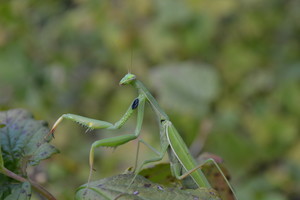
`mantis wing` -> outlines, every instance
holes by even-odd
[[[183,140],[176,129],[172,124],[172,123],[168,121],[165,125],[166,125],[166,134],[170,145],[173,152],[183,167],[187,172],[196,168],[197,167],[197,163],[196,162],[191,155],[188,149]],[[196,170],[189,174],[194,180],[196,184],[200,187],[206,187],[210,188],[211,187],[205,176],[200,169]],[[176,176],[180,176],[178,178],[182,177],[181,179],[187,176],[180,174],[182,172],[176,172],[178,173],[174,175]]]

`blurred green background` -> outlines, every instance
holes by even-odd
[[[73,113],[113,122],[119,119],[136,96],[136,91],[130,87],[119,87],[118,82],[129,69],[141,80],[145,83],[174,123],[188,145],[192,145],[192,152],[196,156],[202,151],[212,152],[222,157],[232,176],[232,183],[241,200],[300,200],[300,142],[299,138],[300,100],[300,2],[296,0],[272,0],[268,1],[250,0],[235,1],[231,0],[101,0],[11,0],[0,2],[0,106],[1,110],[21,107],[30,110],[36,118],[48,121],[51,126],[62,113]],[[54,144],[62,151],[36,168],[28,169],[34,179],[41,183],[59,199],[72,199],[76,188],[87,181],[88,173],[88,154],[90,146],[94,140],[132,132],[135,126],[135,119],[131,119],[120,131],[110,132],[102,130],[96,130],[84,134],[85,130],[74,123],[65,121],[57,128]],[[113,150],[104,148],[97,150],[94,179],[111,176],[122,172],[134,164],[137,142],[132,142]],[[159,146],[158,130],[155,118],[151,109],[146,108],[142,138],[155,146]],[[140,160],[153,156],[149,149],[142,148]]]

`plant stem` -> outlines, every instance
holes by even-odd
[[[36,191],[42,195],[49,200],[56,200],[56,198],[44,188],[40,185],[37,183],[33,181],[28,179],[28,180],[23,177],[16,174],[9,170],[4,167],[3,169],[3,173],[9,177],[21,182],[30,182],[30,183],[35,191]]]

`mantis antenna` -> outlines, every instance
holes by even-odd
[[[132,73],[131,72],[131,70],[133,62],[133,50],[131,49],[130,61],[130,65],[128,69],[128,74]]]

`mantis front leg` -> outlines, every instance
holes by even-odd
[[[138,110],[137,119],[137,125],[134,134],[128,134],[110,138],[108,138],[96,141],[92,144],[90,151],[89,159],[90,171],[88,180],[88,184],[90,182],[91,176],[93,170],[94,160],[94,152],[95,148],[100,147],[117,147],[128,142],[137,138],[140,134],[143,120],[144,112],[145,98],[143,95],[139,95],[131,104],[126,112],[121,119],[114,124],[104,121],[98,120],[77,115],[71,114],[65,114],[60,117],[55,123],[49,133],[46,137],[51,134],[53,135],[56,128],[60,122],[64,119],[68,119],[73,121],[89,129],[103,129],[101,128],[112,130],[118,129],[122,127],[129,118],[130,118],[136,108]]]
[[[60,124],[63,119],[67,119],[75,122],[89,129],[106,129],[113,130],[121,128],[130,117],[133,113],[136,108],[143,106],[144,109],[144,105],[145,99],[145,97],[141,95],[139,97],[135,99],[129,107],[125,114],[123,115],[121,119],[114,124],[105,121],[84,117],[79,115],[71,114],[63,114],[54,124],[49,133],[46,137],[48,137],[51,133],[54,137],[54,133],[58,125],[59,124]],[[142,119],[140,121],[142,121],[143,117]],[[139,123],[139,119],[138,122]]]

